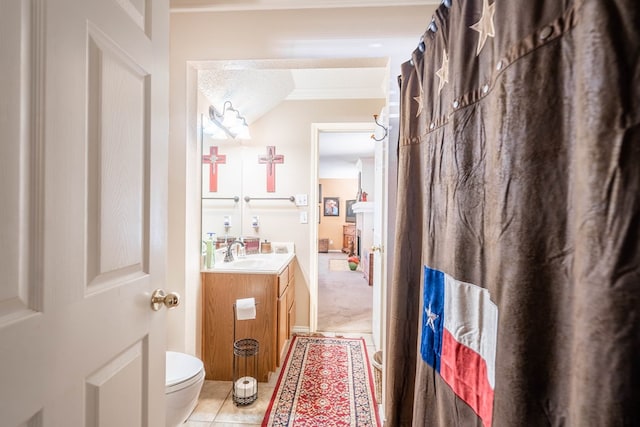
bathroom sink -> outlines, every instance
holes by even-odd
[[[273,265],[274,264],[273,260],[269,259],[259,258],[244,258],[242,259],[238,259],[232,262],[227,264],[227,267],[233,268],[244,269],[263,269]]]
[[[212,270],[207,270],[213,272],[217,272],[258,273],[280,273],[293,257],[294,253],[278,254],[262,254],[248,255],[244,258],[237,258],[230,262],[217,262]]]

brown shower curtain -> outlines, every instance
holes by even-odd
[[[423,49],[417,49],[401,71],[401,108],[398,156],[398,220],[390,303],[386,374],[386,426],[639,426],[640,418],[640,8],[638,0],[531,1],[459,0],[440,5],[423,37]]]

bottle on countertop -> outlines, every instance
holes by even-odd
[[[265,239],[264,242],[261,243],[260,248],[260,252],[264,254],[267,254],[272,252],[271,245],[272,244]]]
[[[243,244],[237,247],[237,257],[240,258],[245,258],[246,256],[246,246],[244,240],[245,239],[241,236],[239,239],[239,241]]]
[[[206,244],[205,263],[205,269],[211,269],[215,264],[215,260],[216,240],[215,233],[209,231],[208,236],[209,236],[205,243]]]

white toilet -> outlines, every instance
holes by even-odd
[[[166,427],[177,427],[184,423],[196,406],[200,392],[204,382],[205,374],[204,366],[201,360],[193,356],[178,352],[166,351],[166,381],[165,385],[166,403]]]

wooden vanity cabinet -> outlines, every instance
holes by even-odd
[[[258,340],[259,344],[257,381],[264,382],[268,381],[270,373],[274,372],[281,362],[281,353],[294,323],[290,322],[290,312],[295,309],[295,288],[293,278],[293,261],[279,274],[220,273],[206,272],[201,273],[203,289],[203,306],[202,349],[201,353],[207,380],[220,380],[231,381],[233,377],[234,310],[233,305],[237,299],[254,297],[256,301],[256,319],[236,321],[236,339],[251,338]]]

